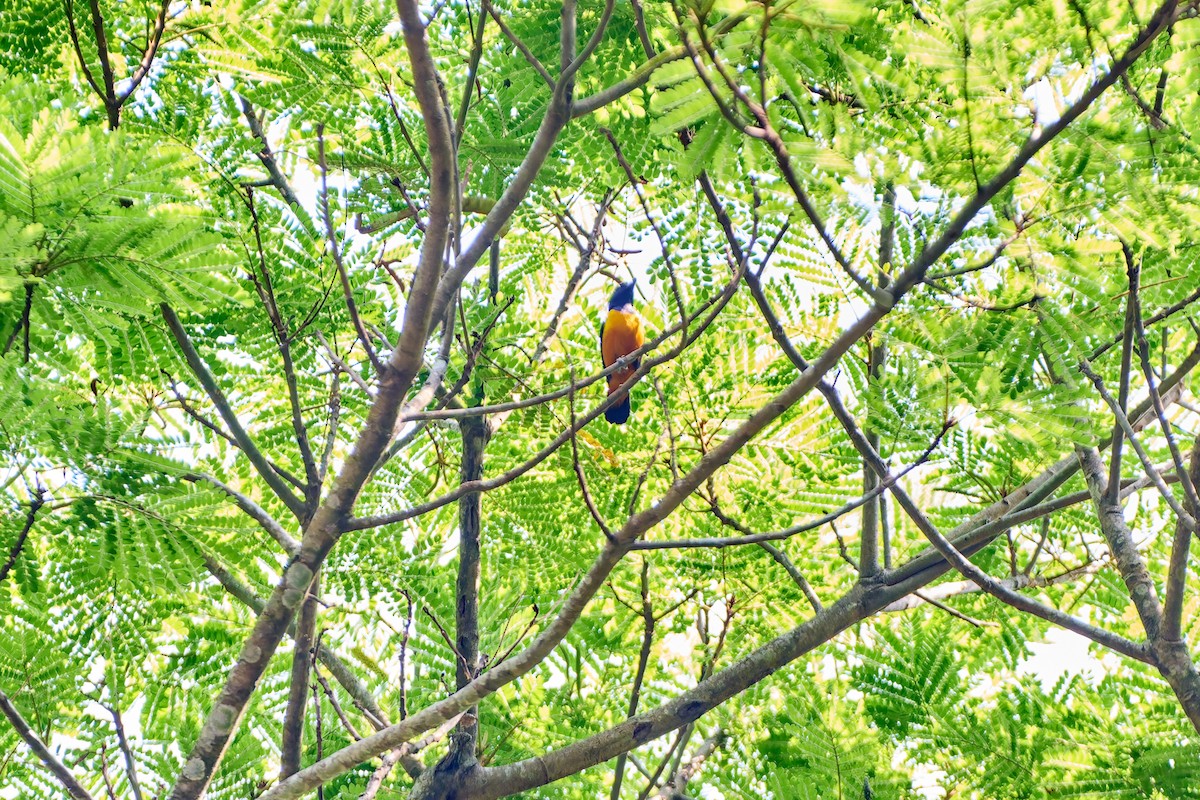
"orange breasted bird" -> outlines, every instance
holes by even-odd
[[[635,280],[622,285],[615,290],[610,300],[606,318],[601,327],[601,345],[602,363],[606,368],[621,358],[641,348],[644,342],[644,335],[640,318],[633,306]],[[631,411],[631,401],[627,391],[622,393],[618,403],[605,411],[605,419],[612,424],[623,424],[629,419]],[[616,393],[624,382],[629,379],[640,365],[640,358],[608,375],[608,395]]]

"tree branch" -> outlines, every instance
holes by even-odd
[[[124,724],[119,709],[113,707],[108,709],[114,721],[114,728],[117,735],[119,748],[122,753],[125,764],[126,772],[135,800],[143,800],[143,796],[136,770],[136,763],[128,741]]]
[[[31,500],[25,521],[10,549],[9,555],[4,564],[0,569],[0,584],[4,581],[15,564],[23,549],[28,536],[35,524],[37,513],[45,504],[44,492],[39,488]]]
[[[271,183],[278,191],[288,205],[296,209],[302,209],[299,201],[282,171],[271,148],[265,131],[254,107],[246,98],[238,95],[238,100],[251,132],[261,143],[261,148],[257,154],[260,161],[267,171]]]
[[[114,77],[109,52],[103,17],[99,5],[99,0],[89,0],[90,12],[104,87],[102,98],[105,105],[110,130],[116,129],[119,124],[119,114],[120,106],[114,86]]]
[[[117,97],[118,102],[123,103],[131,96],[149,72],[151,66],[158,50],[166,24],[168,10],[171,0],[162,0],[156,20],[141,61],[130,78],[130,83],[127,89]]]
[[[480,544],[482,523],[481,516],[481,494],[471,493],[459,498],[459,561],[456,585],[456,689],[462,689],[478,676],[480,668],[479,635],[479,591],[481,564]],[[474,417],[461,421],[460,428],[463,446],[459,483],[467,483],[480,480],[483,474],[483,458],[488,439],[488,423],[485,417]],[[466,737],[461,743],[473,756],[478,738],[478,708],[474,707],[467,709],[459,724],[459,729]]]
[[[196,350],[174,310],[166,303],[162,303],[159,308],[170,331],[180,348],[189,367],[198,380],[225,423],[240,448],[263,479],[299,520],[305,516],[305,504],[291,490],[275,471],[246,431],[210,372]]]
[[[340,278],[347,310],[363,347],[377,374],[382,374],[385,368],[383,363],[375,352],[358,312],[348,274],[341,252],[331,214],[328,200],[327,169],[323,131],[324,125],[320,123],[317,126],[318,152],[318,161],[321,175],[319,197],[330,250]]]
[[[641,615],[643,622],[643,635],[633,682],[630,691],[630,699],[627,712],[627,718],[632,717],[636,714],[639,705],[642,688],[653,644],[656,622],[649,591],[649,561],[643,558],[640,574]],[[610,793],[610,800],[619,800],[621,787],[623,782],[628,753],[621,753],[617,758],[614,768],[614,779]]]
[[[297,619],[295,640],[290,677],[288,702],[284,712],[279,776],[281,780],[300,770],[306,707],[313,661],[313,652],[320,580],[318,572],[308,588]]]
[[[295,556],[301,545],[264,509],[247,496],[241,493],[212,476],[202,473],[188,473],[183,476],[184,480],[207,483],[220,490],[234,500],[236,504],[278,543],[289,556]]]
[[[1183,609],[1192,530],[1181,518],[1177,522],[1173,539],[1166,583],[1163,614],[1163,638],[1168,641],[1177,641],[1181,639]],[[1190,457],[1190,466],[1189,477],[1194,485],[1200,485],[1200,434],[1194,441]],[[1200,511],[1190,500],[1186,500],[1194,517]]]
[[[67,767],[57,758],[50,751],[28,724],[4,692],[0,690],[0,710],[9,720],[18,736],[22,739],[32,752],[62,785],[70,796],[76,800],[92,800],[92,796],[75,778]]]

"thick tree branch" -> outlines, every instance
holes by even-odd
[[[1163,638],[1168,641],[1178,641],[1181,637],[1183,609],[1190,552],[1190,546],[1193,530],[1182,520],[1177,520],[1171,551],[1165,591],[1163,615]],[[1189,477],[1194,485],[1200,485],[1200,434],[1194,441],[1190,457]],[[1189,511],[1195,517],[1200,511],[1188,498]]]
[[[980,592],[982,588],[972,580],[942,583],[893,602],[880,611],[885,612],[899,612],[918,607],[923,604]],[[1052,577],[1032,576],[1021,574],[998,580],[1000,584],[1010,589],[1019,591],[1028,588],[1043,588],[1072,582],[1084,575],[1094,574],[1103,566],[1099,561],[1061,573]]]
[[[1102,533],[1108,543],[1118,569],[1126,585],[1135,609],[1149,640],[1154,662],[1175,693],[1183,709],[1196,730],[1200,733],[1200,677],[1186,644],[1178,640],[1169,640],[1163,636],[1163,615],[1155,585],[1124,518],[1123,507],[1109,499],[1103,465],[1095,448],[1077,447],[1076,452],[1096,508]]]
[[[481,562],[480,543],[482,525],[480,493],[471,493],[459,498],[459,561],[456,586],[456,688],[461,689],[469,684],[478,674],[480,667],[479,636],[479,593]],[[460,483],[467,483],[480,480],[483,474],[483,458],[488,438],[488,423],[485,417],[473,417],[462,421],[460,429],[463,444]],[[459,730],[467,736],[461,744],[474,754],[478,736],[478,708],[469,708],[459,723]]]
[[[292,658],[288,702],[284,712],[279,775],[281,780],[300,770],[304,728],[313,656],[320,580],[319,572],[308,589],[297,619],[294,650]]]

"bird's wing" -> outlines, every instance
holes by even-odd
[[[605,321],[602,320],[600,328],[600,332],[599,341],[603,368],[609,365],[605,361],[603,344],[604,340]]]

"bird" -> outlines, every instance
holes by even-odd
[[[644,334],[640,318],[633,306],[636,279],[617,287],[609,302],[607,315],[600,330],[602,363],[607,368],[621,358],[641,348],[644,342]],[[631,400],[626,390],[621,395],[618,403],[605,410],[605,419],[612,424],[625,424],[631,415]],[[608,395],[616,394],[622,385],[640,367],[640,358],[608,375]]]

